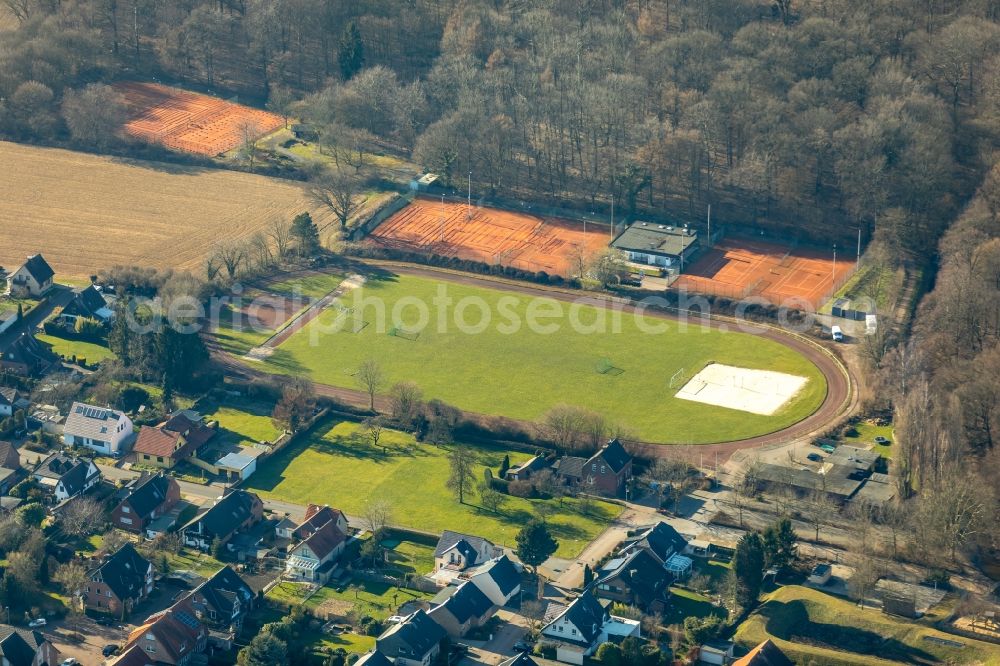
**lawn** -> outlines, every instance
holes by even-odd
[[[44,334],[39,334],[35,337],[40,341],[52,346],[53,352],[67,359],[74,357],[79,360],[84,360],[89,364],[97,363],[113,356],[111,350],[104,345],[81,340],[75,340]]]
[[[400,541],[392,539],[383,541],[383,546],[390,549],[387,554],[390,565],[389,569],[399,572],[423,575],[430,573],[434,568],[434,547],[410,541]]]
[[[728,611],[723,607],[719,607],[713,604],[711,599],[701,594],[684,589],[676,588],[671,588],[670,604],[665,613],[661,622],[664,627],[676,624],[683,624],[685,617],[692,616],[701,618],[714,615],[724,619],[728,616]]]
[[[175,571],[182,570],[191,571],[201,576],[208,577],[214,574],[225,565],[208,554],[188,549],[183,549],[178,553],[166,553],[171,571]]]
[[[844,443],[864,448],[873,443],[873,449],[882,456],[888,459],[892,459],[893,449],[892,442],[894,441],[893,430],[893,425],[878,426],[865,422],[860,422],[854,426],[858,433],[855,437],[844,437]],[[887,438],[891,443],[887,445],[882,445],[874,444],[874,437],[881,436]]]
[[[854,603],[798,586],[785,586],[765,598],[765,603],[738,628],[734,639],[746,648],[751,648],[769,637],[795,662],[829,666],[884,665],[902,663],[979,664],[987,666],[1000,664],[1000,646],[953,635],[938,631],[923,624],[885,615],[878,609],[859,609]],[[924,637],[934,637],[960,643],[961,647],[938,644]]]
[[[217,420],[221,429],[231,432],[238,443],[273,442],[280,434],[279,430],[275,427],[271,417],[272,406],[264,404],[248,402],[239,406],[229,404],[217,406],[202,413],[207,420]]]
[[[410,589],[401,589],[387,583],[360,580],[355,582],[356,588],[346,587],[341,593],[331,587],[323,587],[307,601],[306,607],[315,610],[325,602],[333,600],[352,604],[361,615],[367,614],[377,619],[384,619],[393,614],[401,605],[416,599],[429,600],[433,595]]]
[[[537,421],[556,404],[567,403],[591,409],[631,428],[643,440],[670,443],[702,443],[733,440],[771,432],[801,420],[821,405],[827,390],[822,374],[812,363],[784,345],[749,334],[705,329],[698,325],[647,318],[582,304],[571,305],[546,298],[530,298],[495,290],[406,276],[371,282],[345,296],[342,306],[355,309],[351,316],[331,307],[280,346],[264,364],[264,369],[284,374],[305,375],[325,384],[359,389],[354,373],[365,358],[379,361],[388,385],[408,379],[419,384],[428,398],[438,398],[467,410]],[[670,378],[681,369],[687,378],[712,361],[748,368],[767,369],[802,376],[809,380],[801,392],[775,414],[768,416],[677,399],[669,387]],[[349,320],[369,323],[357,333],[342,324]],[[389,334],[400,327],[406,332],[419,330],[419,337]],[[619,371],[601,374],[598,370],[606,360]],[[460,331],[456,320],[467,322]]]
[[[233,328],[233,310],[228,304],[220,308],[218,323],[211,332],[214,341],[222,350],[234,355],[243,356],[253,348],[259,346],[274,334],[274,330],[257,328],[246,326],[239,328]]]
[[[337,288],[344,279],[344,275],[329,273],[318,273],[270,283],[265,287],[268,291],[290,295],[296,295],[316,299],[321,298]]]
[[[368,501],[376,498],[388,500],[392,507],[394,523],[435,533],[448,529],[484,536],[498,544],[512,545],[517,531],[528,518],[536,514],[536,505],[548,502],[555,512],[547,521],[560,543],[557,557],[575,557],[620,511],[619,506],[596,501],[589,516],[581,514],[577,500],[567,499],[561,507],[557,500],[532,500],[510,497],[499,515],[476,505],[476,496],[466,497],[466,504],[460,504],[445,485],[449,472],[446,449],[428,444],[418,444],[411,435],[396,431],[384,431],[378,449],[373,448],[358,424],[346,422],[326,422],[319,425],[309,436],[269,457],[243,486],[267,497],[303,504],[329,504],[351,515],[360,515]],[[527,458],[525,454],[502,450],[476,448],[480,465],[496,469],[506,453],[514,462]],[[482,478],[482,467],[476,471],[476,479]]]
[[[395,613],[399,606],[416,599],[430,599],[433,595],[410,589],[403,589],[387,583],[364,580],[358,580],[351,585],[344,587],[341,591],[329,586],[322,587],[305,601],[306,588],[302,583],[282,582],[269,590],[266,596],[272,600],[292,605],[304,604],[305,609],[315,611],[325,604],[340,604],[353,607],[361,615],[368,615],[377,619],[384,619]]]

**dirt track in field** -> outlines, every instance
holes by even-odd
[[[723,463],[734,452],[742,449],[771,446],[814,435],[842,417],[853,405],[854,393],[851,379],[845,366],[816,344],[768,327],[754,327],[757,334],[790,347],[812,361],[826,378],[828,390],[823,403],[814,413],[797,423],[773,433],[722,443],[699,445],[663,445],[655,443],[638,443],[649,456],[688,454],[695,463],[699,455],[718,456]],[[513,292],[530,296],[542,296],[564,301],[575,301],[582,293],[478,276],[426,267],[390,262],[371,262],[375,265],[402,274],[449,281],[472,286]],[[357,407],[368,408],[369,396],[362,391],[314,383],[316,393]],[[234,375],[246,378],[271,376],[258,369],[240,362],[228,354],[217,352],[213,355]],[[464,411],[465,416],[483,423],[501,424],[505,423],[531,429],[535,424],[504,417]],[[385,413],[391,407],[386,396],[376,396],[375,408]],[[711,325],[724,331],[735,328],[729,322],[712,320]],[[676,315],[646,310],[645,315],[677,320]],[[626,306],[625,312],[635,311],[633,307]]]
[[[67,277],[81,279],[115,265],[134,265],[202,272],[204,262],[216,243],[246,238],[278,219],[289,220],[300,212],[316,210],[299,183],[236,172],[130,160],[0,141],[0,163],[6,165],[0,183],[0,266],[19,266],[27,255],[41,252],[56,271],[56,280]],[[326,221],[329,215],[313,212],[318,224]]]

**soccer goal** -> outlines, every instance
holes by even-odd
[[[609,358],[602,358],[597,363],[595,369],[598,374],[616,376],[623,374],[624,370],[614,365]]]
[[[395,326],[389,329],[388,335],[412,341],[418,340],[420,334],[416,331],[410,331],[404,328]]]
[[[673,389],[683,385],[685,376],[685,368],[682,367],[671,376],[669,383],[669,388]]]

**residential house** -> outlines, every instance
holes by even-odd
[[[32,477],[42,488],[51,492],[57,502],[62,502],[82,494],[99,483],[102,477],[101,472],[91,460],[71,457],[63,453],[56,452],[51,454],[40,463],[32,473]]]
[[[544,456],[534,456],[520,465],[516,465],[508,469],[505,474],[505,479],[509,481],[521,480],[523,481],[528,480],[535,474],[548,467],[549,463]]]
[[[392,661],[387,658],[384,654],[376,650],[374,650],[363,655],[355,662],[354,666],[392,666]]]
[[[743,657],[732,662],[732,666],[793,666],[794,662],[785,655],[770,639],[766,639]]]
[[[632,475],[632,459],[617,438],[609,442],[587,461],[583,472],[587,477],[587,483],[594,491],[607,495],[619,497],[624,495],[627,483]]]
[[[111,512],[112,522],[115,526],[128,531],[142,534],[153,521],[169,513],[180,499],[180,490],[177,481],[161,472],[157,474],[143,476],[132,485],[127,494]]]
[[[30,405],[28,399],[21,395],[17,389],[9,387],[0,387],[0,420],[6,417],[11,417],[17,410],[26,410]]]
[[[295,580],[303,580],[324,585],[329,579],[338,558],[343,551],[347,542],[347,536],[338,526],[336,520],[328,520],[324,525],[313,531],[302,541],[290,549],[286,561],[286,577]]]
[[[573,664],[582,665],[586,657],[591,656],[603,642],[607,642],[613,637],[616,642],[630,636],[641,637],[640,621],[612,616],[604,606],[591,593],[584,593],[554,615],[553,619],[543,627],[541,633],[546,639],[556,643],[556,658],[560,661]]]
[[[11,489],[21,481],[25,476],[25,472],[21,466],[19,452],[10,442],[4,441],[0,441],[0,496],[7,495]]]
[[[660,522],[655,525],[641,532],[637,535],[625,541],[620,549],[620,554],[624,556],[640,549],[644,550],[654,557],[675,578],[682,578],[690,574],[693,569],[693,560],[684,554],[689,548],[688,541],[666,522]]]
[[[0,624],[0,663],[4,666],[55,666],[61,662],[62,656],[52,643],[47,640],[42,633],[32,630],[18,628],[5,624]]]
[[[77,291],[69,303],[61,311],[59,317],[64,320],[70,325],[74,325],[78,318],[92,319],[106,325],[110,323],[115,313],[109,306],[103,294],[93,284],[84,289]]]
[[[713,666],[724,666],[731,663],[733,657],[735,645],[732,640],[727,640],[718,639],[701,644],[698,648],[698,660],[699,664],[707,664]]]
[[[669,586],[675,579],[650,552],[640,548],[631,551],[628,555],[616,557],[605,564],[597,573],[595,584],[596,595],[600,598],[635,606],[654,614],[662,614],[669,602]]]
[[[83,446],[105,455],[120,456],[133,433],[133,424],[129,417],[119,410],[97,407],[83,403],[74,402],[65,421],[63,429],[63,442],[68,446]]]
[[[190,457],[216,434],[216,429],[202,422],[201,415],[190,410],[179,410],[162,423],[154,427],[144,426],[140,431],[133,449],[136,462],[154,467],[171,468],[179,462]]]
[[[392,626],[376,639],[376,650],[392,660],[395,666],[428,666],[435,661],[440,653],[441,644],[447,634],[443,628],[422,610],[418,610],[401,622]]]
[[[331,508],[327,505],[308,504],[304,519],[288,536],[295,539],[306,539],[315,531],[332,520],[339,530],[345,534],[349,533],[348,521],[344,513],[338,509]]]
[[[441,603],[427,612],[428,616],[443,628],[450,637],[457,638],[463,637],[469,630],[483,625],[495,613],[497,606],[473,583],[467,581],[462,583],[456,588],[449,588],[454,591]]]
[[[502,550],[484,538],[445,530],[438,542],[434,553],[435,569],[447,568],[459,571],[463,571],[469,568],[498,557],[503,554]]]
[[[284,539],[291,540],[293,537],[293,533],[298,526],[287,514],[281,518],[275,526],[275,536],[280,539]]]
[[[193,661],[193,656],[201,653],[206,649],[208,633],[207,629],[189,608],[183,604],[177,604],[172,607],[149,616],[144,623],[130,633],[123,648],[123,655],[114,663],[119,665],[124,663],[131,665],[140,662],[134,661],[125,661],[125,655],[135,648],[141,650],[152,663],[173,666],[185,666]],[[132,656],[128,660],[137,659]]]
[[[488,561],[468,573],[468,580],[477,587],[497,606],[506,606],[514,597],[518,596],[521,590],[521,572],[516,563],[504,555],[498,558]]]
[[[237,533],[251,527],[262,519],[263,511],[263,504],[257,495],[240,489],[232,489],[205,512],[192,519],[182,530],[183,538],[186,545],[208,551],[215,540],[224,545]]]
[[[590,458],[585,460],[578,457],[565,457],[558,461],[554,468],[555,473],[567,483],[580,486],[585,491],[618,497],[624,496],[628,482],[632,476],[632,458],[617,438],[610,441]]]
[[[244,619],[254,606],[255,594],[248,584],[230,567],[226,566],[198,586],[184,598],[184,603],[193,610],[197,618],[210,629],[210,637],[214,643],[223,643],[222,647],[228,648],[224,643],[230,643],[242,629]]]
[[[684,553],[688,546],[687,540],[669,524],[663,521],[645,529],[622,543],[620,550],[622,554],[627,554],[632,551],[639,549],[646,550],[658,560],[664,567],[673,555]]]
[[[7,275],[7,293],[13,297],[21,298],[26,297],[38,298],[45,294],[53,285],[54,271],[40,253],[28,257],[24,264],[13,272]]]
[[[86,608],[118,617],[129,614],[134,607],[144,601],[153,590],[155,570],[151,563],[141,556],[129,542],[112,555],[105,557],[99,566],[88,573],[88,581],[82,596]]]
[[[135,644],[120,652],[118,656],[112,657],[109,661],[105,662],[107,666],[154,666],[158,663],[152,655],[147,655],[140,644]]]
[[[24,325],[0,336],[0,371],[8,371],[21,376],[39,376],[44,374],[59,363],[59,359],[48,346],[37,341]]]

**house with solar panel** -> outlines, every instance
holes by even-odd
[[[63,430],[63,442],[68,446],[83,446],[102,454],[116,457],[122,455],[132,438],[134,430],[133,423],[129,417],[119,410],[98,407],[78,402],[74,402],[66,419]]]
[[[114,663],[168,664],[174,666],[184,666],[194,661],[194,656],[204,652],[207,645],[208,629],[197,617],[193,610],[185,604],[179,603],[167,609],[149,616],[142,625],[131,632],[122,648],[122,654]]]

